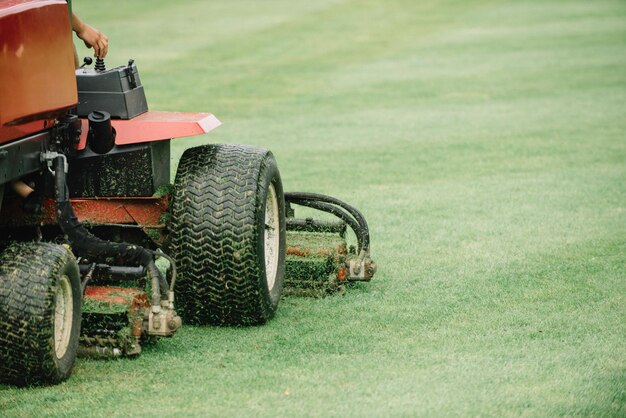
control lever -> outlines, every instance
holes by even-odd
[[[96,71],[101,72],[106,71],[106,67],[103,59],[99,58],[96,58],[95,63],[95,67],[94,67]]]
[[[91,65],[93,61],[94,60],[90,57],[88,56],[83,58],[83,64],[78,68],[82,68],[86,66],[87,65]]]

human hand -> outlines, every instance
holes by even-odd
[[[79,31],[76,31],[77,36],[83,41],[87,48],[94,48],[94,56],[98,58],[103,58],[107,55],[108,49],[108,38],[107,36],[90,25],[85,23],[84,22],[81,26]]]

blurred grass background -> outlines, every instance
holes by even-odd
[[[172,339],[161,341],[134,360],[104,361],[79,360],[70,381],[55,387],[24,389],[0,386],[0,415],[148,416],[161,415],[231,416],[601,415],[626,416],[626,3],[618,0],[510,1],[319,0],[314,2],[278,0],[195,1],[135,0],[131,2],[74,0],[74,11],[110,37],[109,67],[136,59],[151,109],[213,112],[225,124],[209,136],[174,141],[175,161],[186,147],[211,142],[256,144],[274,150],[287,191],[313,191],[335,195],[362,209],[371,226],[373,256],[380,268],[374,280],[344,295],[318,299],[284,299],[275,319],[265,326],[253,329],[185,327]]]

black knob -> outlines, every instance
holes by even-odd
[[[105,71],[106,69],[106,67],[103,59],[99,58],[96,58],[95,69],[97,71]]]
[[[87,65],[91,65],[93,61],[94,60],[90,57],[88,56],[83,58],[83,64],[79,67],[82,68]]]

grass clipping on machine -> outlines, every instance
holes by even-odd
[[[315,232],[288,231],[287,236],[287,247],[284,295],[293,296],[323,297],[332,293],[344,291],[347,283],[346,279],[345,264],[348,253],[346,241],[338,234]]]

